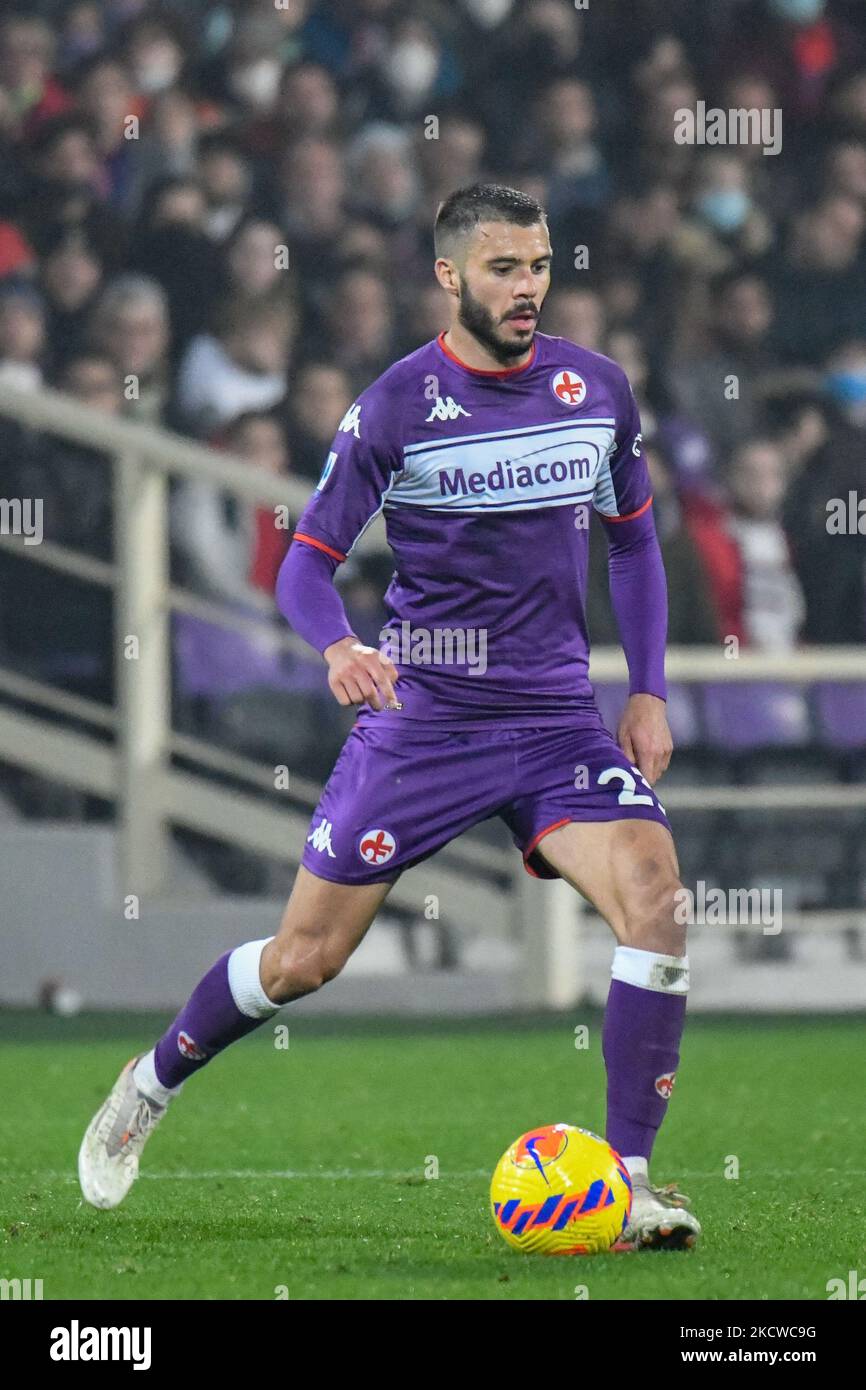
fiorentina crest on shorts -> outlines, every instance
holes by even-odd
[[[564,369],[554,373],[550,380],[551,390],[560,403],[567,406],[576,407],[582,404],[585,400],[587,388],[584,379],[575,371]]]
[[[673,1089],[676,1073],[672,1072],[662,1074],[655,1079],[655,1089],[660,1096],[667,1101],[669,1099]]]
[[[396,851],[396,842],[393,836],[386,830],[379,828],[373,828],[363,833],[359,841],[358,850],[360,857],[367,863],[374,866],[383,864],[389,861]]]

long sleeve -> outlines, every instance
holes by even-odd
[[[399,436],[402,402],[394,387],[386,388],[387,374],[361,395],[342,420],[317,487],[299,519],[292,543],[277,577],[276,598],[279,609],[296,632],[322,653],[333,642],[352,634],[341,598],[332,583],[338,565],[343,562],[360,536],[380,510],[395,477],[403,466]]]
[[[602,520],[609,540],[609,580],[611,600],[629,670],[629,694],[649,693],[665,700],[667,694],[664,667],[667,627],[667,587],[665,573],[651,509],[647,508],[640,516],[621,521]]]
[[[609,579],[611,600],[629,670],[631,694],[647,693],[666,699],[664,664],[667,629],[667,588],[665,574],[651,509],[652,495],[648,471],[643,452],[639,414],[635,399],[623,373],[624,401],[613,453],[601,468],[593,502],[607,534],[609,547]]]
[[[324,550],[303,541],[294,540],[278,572],[275,595],[278,608],[296,633],[322,654],[334,642],[353,634],[341,599],[332,581],[340,560]]]

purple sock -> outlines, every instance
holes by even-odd
[[[686,996],[635,986],[615,977],[611,983],[604,1020],[603,1051],[607,1072],[607,1107],[606,1140],[623,1157],[642,1156],[649,1160],[656,1134],[664,1118],[679,1059],[679,1046],[685,1020]]]
[[[219,958],[198,984],[184,1007],[154,1048],[154,1068],[159,1082],[169,1089],[179,1085],[221,1051],[265,1022],[266,1014],[254,1017],[239,1008],[230,989],[228,963],[233,953],[229,951]]]

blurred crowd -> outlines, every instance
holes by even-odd
[[[384,368],[446,326],[446,300],[432,278],[432,223],[438,202],[454,187],[483,179],[510,183],[537,195],[549,209],[555,280],[539,327],[615,357],[628,373],[640,405],[670,588],[670,641],[790,649],[803,642],[859,642],[866,634],[864,535],[828,531],[828,501],[866,495],[866,5],[853,0],[449,0],[32,0],[0,12],[0,380],[27,390],[49,384],[105,413],[166,425],[269,470],[314,482],[347,406]],[[177,619],[175,649],[178,704],[196,727],[242,747],[309,709],[309,735],[297,734],[311,773],[332,755],[314,732],[327,696],[321,664],[281,655],[267,630],[256,643],[190,618]],[[1,554],[0,639],[6,661],[100,699],[111,699],[111,603],[93,585]],[[183,584],[242,611],[265,611],[287,538],[260,514],[200,485],[178,485],[172,501],[173,564]],[[91,453],[4,423],[0,427],[0,495],[45,498],[45,536],[106,560],[113,556],[110,475]],[[782,150],[676,143],[676,111],[707,107],[782,110]],[[343,567],[344,594],[357,631],[375,641],[389,565],[374,558]],[[593,548],[589,624],[595,642],[615,641],[601,543]]]

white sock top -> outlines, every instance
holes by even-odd
[[[689,985],[689,967],[688,956],[677,957],[620,945],[615,950],[612,965],[612,977],[637,987],[670,994],[687,994]]]
[[[269,999],[262,986],[260,978],[260,962],[263,949],[273,937],[245,943],[234,950],[228,959],[228,982],[234,1001],[241,1012],[252,1018],[265,1018],[277,1012],[281,1006]]]

